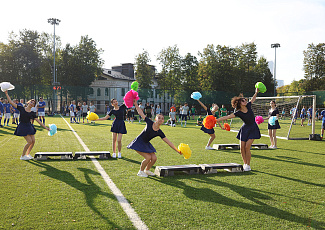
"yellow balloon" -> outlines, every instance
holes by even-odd
[[[185,159],[189,159],[191,156],[192,151],[191,150],[188,144],[180,143],[179,147],[178,145],[178,150],[181,151],[181,152]]]
[[[93,121],[99,119],[99,117],[96,113],[92,112],[88,112],[88,114],[86,118],[91,121]]]

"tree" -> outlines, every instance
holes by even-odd
[[[148,65],[151,60],[148,52],[147,51],[143,51],[143,53],[139,54],[136,56],[135,65],[136,79],[139,84],[139,88],[148,89],[150,89],[152,84],[153,84],[152,80],[155,74],[155,73],[154,69],[152,65]]]
[[[268,62],[267,61],[264,57],[260,57],[254,69],[254,73],[255,72],[257,77],[256,82],[259,81],[264,83],[264,84],[270,93],[271,90],[272,94],[273,94],[274,85],[273,76],[268,66]]]
[[[309,91],[316,90],[323,90],[325,87],[325,43],[320,43],[316,45],[313,44],[309,44],[307,50],[303,52],[304,54],[304,62],[305,79],[307,80],[304,85],[305,89],[305,90]]]
[[[179,53],[179,49],[176,44],[172,47],[169,47],[161,51],[158,56],[157,59],[162,65],[162,69],[159,75],[158,76],[158,82],[159,86],[163,89],[168,89],[168,91],[171,95],[172,99],[175,93],[175,90],[180,89],[181,81],[181,57]]]
[[[199,91],[200,89],[200,82],[198,76],[198,61],[196,57],[191,55],[190,53],[187,53],[185,57],[181,60],[181,77],[182,75],[181,82],[181,89],[188,91]]]

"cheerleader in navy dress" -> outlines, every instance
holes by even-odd
[[[251,171],[250,163],[251,157],[251,153],[250,149],[252,144],[255,139],[260,139],[261,136],[260,131],[255,121],[255,117],[253,112],[251,108],[251,104],[256,100],[257,93],[260,91],[256,87],[256,91],[249,103],[245,98],[241,97],[234,97],[231,102],[233,108],[237,110],[235,113],[217,119],[219,122],[227,119],[231,119],[236,117],[240,117],[244,123],[238,132],[237,137],[240,141],[240,149],[243,161],[244,161],[244,171]]]
[[[113,152],[112,157],[116,159],[116,141],[118,144],[118,158],[121,158],[122,139],[122,135],[127,133],[127,132],[124,120],[125,119],[126,109],[127,109],[125,105],[123,104],[120,106],[118,106],[118,101],[115,99],[111,99],[111,103],[114,108],[104,117],[96,120],[106,120],[111,117],[109,116],[115,115],[115,118],[112,124],[111,129],[113,140]]]
[[[214,128],[210,129],[208,129],[202,125],[201,128],[201,130],[205,133],[209,134],[210,136],[210,138],[205,149],[209,150],[213,150],[215,149],[210,146],[215,138],[215,133]],[[200,100],[197,100],[202,107],[207,111],[207,115],[212,115],[218,110],[218,106],[216,105],[212,107],[212,111],[205,106]],[[218,123],[221,129],[224,129],[221,125],[219,121]]]
[[[35,120],[43,127],[47,130],[49,131],[49,128],[44,125],[37,117],[36,113],[31,111],[31,108],[35,106],[36,103],[34,99],[31,100],[27,102],[27,106],[25,109],[22,105],[14,103],[9,96],[7,91],[5,91],[5,93],[10,104],[15,108],[19,110],[20,114],[20,122],[16,129],[14,133],[14,135],[21,136],[23,136],[27,142],[27,143],[24,147],[22,155],[20,158],[22,160],[29,160],[34,158],[30,156],[30,153],[35,143],[35,136],[36,130],[32,124],[31,121]]]
[[[279,120],[278,122],[279,115],[279,111],[276,105],[275,101],[271,101],[270,104],[271,108],[269,111],[268,116],[268,118],[269,120],[271,116],[276,116],[275,124],[273,125],[272,126],[269,122],[268,125],[268,130],[271,144],[268,148],[277,149],[277,142],[276,133],[277,129],[280,129]]]
[[[142,162],[139,171],[137,175],[143,177],[154,176],[156,175],[149,170],[154,164],[157,159],[156,153],[155,155],[156,150],[149,141],[158,136],[165,142],[173,149],[180,154],[181,153],[174,145],[171,141],[169,141],[163,132],[160,127],[164,122],[164,116],[161,114],[157,114],[154,121],[145,116],[142,110],[138,105],[136,100],[134,100],[134,104],[137,111],[140,116],[146,121],[146,126],[143,130],[127,147],[127,148],[135,150],[138,153],[145,158]]]

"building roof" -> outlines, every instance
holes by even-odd
[[[111,69],[105,69],[104,67],[103,72],[103,73],[102,77],[106,77],[104,76],[110,77],[116,79],[123,80],[127,80],[134,81],[134,79],[124,75],[121,73],[117,71],[115,71]]]

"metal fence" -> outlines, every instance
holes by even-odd
[[[96,107],[97,113],[105,113],[107,109],[107,106],[111,106],[110,100],[114,98],[118,100],[119,104],[123,103],[123,97],[129,89],[127,88],[105,87],[87,87],[65,86],[48,86],[42,85],[26,86],[16,85],[14,90],[10,91],[9,93],[12,99],[23,99],[26,101],[32,98],[37,100],[42,96],[46,104],[46,112],[49,114],[66,112],[66,107],[70,105],[71,101],[75,99],[76,103],[80,102],[93,103]],[[140,98],[139,102],[143,104],[148,102],[155,106],[159,105],[162,110],[162,113],[167,114],[170,108],[174,103],[177,109],[186,102],[188,103],[190,107],[194,106],[198,112],[198,114],[203,114],[205,113],[197,101],[190,98],[192,91],[161,89],[139,89],[138,92]],[[208,107],[214,102],[220,106],[224,104],[228,111],[232,111],[230,102],[232,97],[236,96],[236,94],[232,92],[216,91],[201,91],[202,97],[201,101]],[[325,97],[325,91],[315,91],[311,92],[307,92],[306,94],[317,96],[317,107],[324,107]],[[249,97],[253,95],[253,92],[249,93],[244,93],[244,96]],[[272,93],[264,93],[263,96],[273,96]],[[0,96],[4,98],[5,94],[1,92]]]

